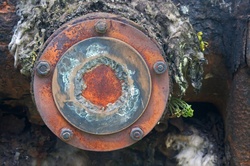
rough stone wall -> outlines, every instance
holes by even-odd
[[[209,47],[206,53],[207,56],[211,56],[211,53],[217,54],[223,58],[227,68],[232,75],[240,67],[244,66],[245,62],[244,51],[244,43],[246,36],[247,26],[250,10],[249,6],[250,2],[249,0],[244,1],[238,0],[219,0],[197,1],[192,0],[190,1],[178,0],[174,0],[175,4],[179,4],[181,6],[188,6],[190,11],[189,14],[190,21],[196,31],[203,31],[204,35],[204,40],[209,41]]]
[[[228,165],[250,165],[249,152],[249,131],[250,107],[249,98],[250,90],[249,86],[250,74],[250,69],[248,64],[250,47],[249,46],[249,32],[250,28],[249,24],[250,12],[250,1],[233,0],[204,1],[193,1],[175,0],[175,4],[188,5],[190,10],[190,21],[196,30],[200,30],[204,32],[204,40],[209,41],[209,47],[205,55],[209,63],[205,68],[205,77],[203,83],[203,87],[200,94],[196,95],[190,90],[187,91],[186,99],[190,101],[196,101],[200,99],[203,101],[209,101],[217,106],[224,118],[224,122],[226,130],[226,135],[225,139],[227,147],[226,153],[228,161]]]
[[[228,159],[230,159],[230,163],[232,163],[236,165],[240,165],[245,166],[250,165],[250,140],[249,142],[250,131],[249,127],[250,121],[250,92],[249,88],[250,82],[250,70],[249,66],[244,68],[240,69],[236,72],[232,85],[232,89],[230,91],[230,97],[228,101],[227,111],[226,124],[226,133],[227,149],[229,153],[227,154]]]
[[[30,79],[25,77],[20,74],[19,70],[13,68],[13,57],[10,53],[8,49],[8,45],[11,39],[13,32],[13,28],[16,24],[18,20],[16,13],[15,7],[17,2],[13,0],[1,0],[0,3],[0,105],[17,106],[26,104],[32,106],[29,108],[34,109],[31,99],[30,94]]]

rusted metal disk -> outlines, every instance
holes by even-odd
[[[101,135],[114,133],[120,131],[134,123],[142,114],[147,106],[151,93],[151,80],[149,70],[145,62],[136,50],[127,44],[117,39],[104,37],[92,37],[76,44],[66,51],[57,63],[53,76],[52,87],[53,96],[58,109],[67,121],[77,128],[83,131],[94,134]]]
[[[104,13],[95,13],[74,20],[66,24],[56,31],[48,40],[46,46],[41,55],[35,68],[33,84],[34,97],[38,110],[46,125],[59,137],[68,143],[81,149],[99,151],[108,151],[122,148],[128,146],[141,139],[152,129],[162,116],[167,102],[169,91],[169,81],[168,74],[161,51],[155,43],[136,27],[134,23],[116,16]]]

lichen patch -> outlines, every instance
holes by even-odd
[[[44,41],[57,29],[63,24],[75,18],[89,13],[98,12],[104,12],[116,14],[122,16],[135,22],[145,29],[146,34],[156,41],[165,53],[164,57],[169,65],[169,72],[173,80],[179,85],[181,94],[184,95],[188,85],[188,78],[195,89],[200,89],[201,85],[203,70],[203,65],[205,61],[203,53],[200,49],[198,40],[195,32],[187,17],[180,15],[178,8],[173,4],[171,0],[160,0],[156,1],[138,0],[87,0],[83,1],[77,0],[21,0],[17,7],[17,15],[21,18],[14,29],[14,34],[8,47],[15,58],[15,67],[20,67],[23,74],[28,75],[31,73],[35,62],[42,50],[44,45]]]

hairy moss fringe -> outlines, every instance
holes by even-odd
[[[15,67],[20,67],[23,74],[28,75],[31,73],[36,60],[39,56],[43,48],[44,42],[51,34],[63,24],[77,17],[94,12],[106,12],[116,14],[122,16],[135,22],[144,28],[150,38],[155,39],[165,53],[164,56],[169,65],[169,72],[173,81],[177,83],[180,88],[180,94],[184,95],[188,86],[189,79],[192,86],[198,90],[201,88],[203,75],[203,65],[206,61],[204,57],[203,53],[200,49],[196,33],[189,21],[187,17],[183,16],[179,13],[179,9],[175,6],[171,0],[152,1],[140,0],[133,0],[132,2],[128,0],[20,0],[17,9],[17,15],[21,18],[14,30],[14,34],[9,45],[10,52],[14,55],[15,61]]]

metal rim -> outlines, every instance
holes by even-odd
[[[70,124],[61,114],[58,110],[54,102],[52,90],[52,75],[43,78],[39,77],[37,73],[34,73],[33,85],[34,97],[39,113],[47,126],[60,138],[61,128],[67,128],[75,134],[67,143],[79,148],[87,150],[100,151],[108,151],[123,148],[132,144],[136,141],[130,138],[130,133],[133,128],[138,127],[143,131],[145,135],[150,132],[161,117],[164,111],[167,101],[169,93],[169,77],[167,71],[160,75],[155,74],[153,67],[154,64],[159,61],[164,61],[162,53],[157,44],[152,41],[142,32],[129,24],[123,19],[119,20],[119,17],[114,18],[114,15],[107,17],[110,14],[99,14],[95,14],[96,18],[92,15],[90,20],[85,19],[89,17],[85,16],[81,21],[73,21],[66,25],[52,36],[48,41],[46,46],[38,61],[45,61],[49,63],[51,67],[51,73],[54,72],[56,64],[62,55],[73,45],[83,40],[93,37],[108,37],[117,39],[122,41],[133,47],[142,57],[145,61],[149,69],[152,81],[152,90],[150,99],[146,109],[139,119],[127,128],[119,132],[107,135],[97,135],[91,134],[81,131]],[[96,33],[94,26],[102,17],[102,15],[107,23],[107,29],[105,33]]]

